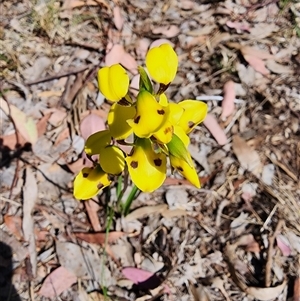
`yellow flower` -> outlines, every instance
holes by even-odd
[[[100,167],[99,165],[94,168],[83,168],[79,174],[76,177],[74,181],[74,189],[73,193],[75,198],[81,200],[86,200],[91,198],[95,196],[104,188],[110,185],[111,181],[109,180],[108,176]]]
[[[116,146],[111,145],[101,149],[99,155],[100,153],[100,165],[103,170],[104,171],[109,174],[117,175],[121,173],[124,169],[125,165],[125,157],[123,152],[120,148]]]
[[[128,119],[131,119],[135,117],[136,111],[134,107],[132,106],[127,107],[114,103],[111,107],[111,108],[109,112],[107,120],[110,132],[111,132],[112,137],[113,137],[117,140],[125,140],[128,136],[132,134],[133,131],[131,127],[127,122]]]
[[[129,77],[125,69],[119,64],[116,64],[109,67],[105,67],[101,68],[98,72],[98,83],[100,92],[110,101],[117,102],[127,95],[129,84]]]
[[[179,121],[178,125],[182,127],[186,134],[188,134],[200,123],[204,120],[207,114],[207,104],[203,102],[195,100],[185,100],[178,103],[178,105],[184,109],[184,111]]]
[[[99,154],[101,149],[106,146],[110,144],[111,140],[111,134],[109,130],[104,130],[95,133],[88,137],[88,138],[85,144],[85,150],[86,154],[90,156],[92,155]]]
[[[177,170],[183,177],[187,179],[190,183],[194,185],[195,187],[200,188],[200,183],[199,178],[195,169],[194,166],[189,165],[184,159],[171,155],[168,157],[170,158],[170,162],[173,168]],[[189,153],[188,154],[188,155],[191,161],[192,160]]]
[[[163,152],[158,153],[154,152],[151,143],[150,139],[138,139],[133,149],[133,153],[125,159],[128,166],[128,170],[132,180],[137,187],[142,191],[147,192],[151,192],[155,190],[160,187],[163,183],[166,177],[166,156]]]
[[[158,47],[155,47],[149,50],[146,56],[146,66],[149,73],[152,78],[157,82],[166,86],[170,84],[175,78],[178,66],[178,58],[176,53],[173,49],[169,44],[163,44]]]
[[[149,92],[144,90],[139,93],[137,97],[136,108],[136,114],[134,118],[127,121],[132,128],[135,135],[141,138],[148,138],[160,129],[167,119],[169,114],[168,108],[160,105],[153,96]]]

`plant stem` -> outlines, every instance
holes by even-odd
[[[126,201],[123,206],[122,211],[123,211],[123,215],[125,216],[129,213],[130,207],[132,203],[132,202],[135,198],[136,195],[139,190],[137,186],[135,185],[134,185]]]

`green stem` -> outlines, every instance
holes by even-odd
[[[137,186],[135,185],[134,185],[126,201],[123,206],[122,211],[123,211],[123,215],[125,216],[129,213],[130,207],[132,203],[132,202],[135,198],[136,195],[139,190]]]

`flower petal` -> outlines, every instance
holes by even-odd
[[[151,192],[155,190],[160,187],[163,183],[166,177],[166,155],[161,152],[156,154],[152,148],[151,141],[148,139],[138,139],[134,148],[133,149],[133,153],[125,159],[127,163],[130,176],[132,180],[138,188],[142,191],[147,192]]]
[[[192,184],[196,187],[199,188],[201,187],[200,183],[199,178],[195,169],[194,166],[190,166],[184,159],[170,155],[170,162],[174,169],[175,169]]]
[[[173,126],[169,120],[167,120],[158,131],[153,134],[154,138],[159,142],[163,144],[166,144],[170,142],[172,138],[174,130]]]
[[[92,155],[99,154],[100,150],[104,147],[110,144],[111,138],[111,134],[109,130],[104,130],[95,133],[89,136],[85,144],[85,151],[87,155]]]
[[[116,175],[120,174],[124,169],[125,165],[125,157],[123,152],[119,147],[115,146],[108,146],[100,150],[100,165],[104,172],[111,174]]]
[[[203,102],[195,100],[185,100],[178,103],[179,107],[180,105],[184,110],[183,114],[180,119],[179,124],[184,130],[187,134],[191,132],[196,126],[204,120],[207,114],[207,104]]]
[[[115,64],[109,67],[105,67],[101,68],[98,72],[98,83],[100,92],[110,101],[116,102],[120,100],[125,97],[128,91],[129,85],[129,77],[125,69],[119,64]]]
[[[98,166],[94,168],[89,168],[87,167],[82,169],[81,171],[76,177],[74,181],[74,189],[73,193],[75,198],[81,200],[85,200],[93,197],[97,195],[99,191],[106,187],[110,185],[111,181],[108,178],[107,174]]]
[[[136,114],[134,118],[127,121],[130,126],[132,127],[133,131],[138,137],[143,138],[148,138],[154,133],[158,131],[163,124],[164,124],[168,117],[169,112],[167,108],[160,105],[156,100],[153,95],[146,91],[142,91],[137,95],[136,110]]]
[[[152,78],[157,82],[166,85],[170,84],[175,78],[178,66],[178,58],[176,53],[173,49],[169,44],[163,44],[158,47],[155,47],[149,50],[146,56],[146,63],[147,69]]]
[[[112,137],[113,137],[117,140],[125,140],[128,136],[132,134],[133,131],[131,127],[127,122],[128,119],[131,119],[135,117],[136,111],[134,107],[133,106],[125,107],[127,106],[122,106],[116,103],[114,103],[111,107],[107,119],[108,124]]]

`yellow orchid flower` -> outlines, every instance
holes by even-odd
[[[155,97],[148,92],[144,90],[139,93],[137,97],[136,108],[136,114],[134,118],[127,120],[128,123],[132,128],[135,135],[141,138],[148,138],[160,129],[167,119],[169,111],[167,107],[163,107],[156,101]]]
[[[135,107],[131,106],[125,107],[127,106],[122,106],[117,103],[114,103],[111,107],[107,119],[108,124],[111,135],[117,140],[124,140],[129,136],[131,135],[133,131],[131,127],[127,122],[128,119],[133,119],[136,113]]]
[[[196,187],[199,188],[201,187],[200,183],[199,178],[195,169],[194,166],[189,165],[184,159],[171,155],[168,157],[170,158],[170,162],[173,168],[175,169],[185,178],[192,184]],[[190,157],[190,160],[192,160],[189,153],[188,152],[188,156]]]
[[[88,137],[88,138],[85,144],[85,150],[86,154],[90,156],[92,155],[99,154],[101,149],[106,146],[110,144],[111,140],[111,134],[109,130],[104,130],[95,133]]]
[[[109,100],[113,102],[117,102],[127,95],[129,84],[129,77],[125,69],[119,64],[116,64],[109,67],[105,67],[101,68],[98,72],[98,83],[100,92]]]
[[[152,78],[157,82],[166,86],[170,84],[175,78],[178,66],[178,58],[176,53],[173,49],[169,44],[164,44],[153,48],[149,50],[146,56],[146,66],[149,73]]]
[[[73,193],[75,198],[81,200],[86,200],[91,198],[95,196],[104,188],[110,185],[111,181],[109,179],[107,174],[97,165],[95,168],[83,168],[79,174],[76,177],[74,181],[74,189]]]
[[[108,173],[109,174],[117,175],[121,173],[124,169],[125,165],[125,157],[123,152],[119,147],[111,145],[101,149],[99,155],[100,153],[100,165],[104,172]]]
[[[125,159],[127,164],[129,173],[134,184],[142,191],[147,192],[151,192],[155,190],[160,187],[163,183],[166,177],[166,156],[163,152],[158,153],[154,152],[151,143],[150,139],[137,139],[132,153]]]
[[[207,114],[207,104],[203,102],[195,100],[185,100],[178,103],[178,105],[184,109],[184,111],[179,121],[178,125],[182,127],[184,130],[186,134],[188,134],[200,123],[204,120]]]

